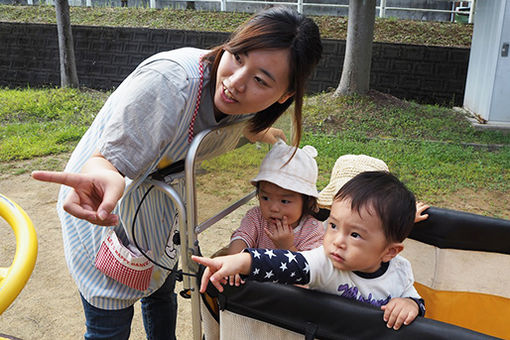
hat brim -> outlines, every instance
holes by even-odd
[[[349,181],[353,177],[341,177],[332,182],[328,183],[328,184],[324,189],[320,191],[317,201],[319,207],[324,208],[330,209],[333,202],[334,198],[342,186]]]
[[[249,182],[253,185],[257,185],[256,184],[261,181],[266,181],[274,184],[284,189],[318,198],[319,194],[315,186],[294,175],[282,176],[282,173],[276,174],[271,171],[266,172],[262,171],[254,178]]]

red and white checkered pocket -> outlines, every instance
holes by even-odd
[[[95,267],[109,277],[123,284],[135,289],[142,291],[146,290],[149,285],[153,269],[153,263],[151,262],[136,249],[129,249],[121,243],[112,228],[106,234],[104,239],[96,256],[95,263]]]

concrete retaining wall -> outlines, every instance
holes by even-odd
[[[204,32],[156,29],[72,26],[78,75],[81,86],[99,89],[111,89],[118,85],[142,60],[155,53],[185,46],[208,48],[219,44],[228,38],[229,33]],[[394,95],[400,98],[411,99],[419,102],[462,105],[468,64],[469,48],[451,48],[396,44],[374,43],[371,76],[371,88]],[[60,82],[58,54],[57,25],[42,24],[0,23],[0,39],[2,47],[0,51],[0,86],[15,87],[25,87],[58,86]],[[308,93],[315,93],[337,87],[340,79],[345,49],[345,41],[340,40],[323,39],[324,54],[322,59],[308,86]]]

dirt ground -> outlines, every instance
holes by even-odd
[[[33,221],[38,237],[39,251],[36,265],[32,275],[24,289],[14,302],[0,317],[0,333],[23,339],[81,339],[84,332],[84,320],[81,304],[77,290],[67,270],[64,258],[60,225],[55,209],[58,186],[39,182],[32,180],[28,174],[16,175],[4,175],[0,176],[0,193],[15,201],[24,209]],[[479,213],[486,211],[498,211],[501,216],[510,219],[509,200],[508,195],[464,191],[437,206]],[[252,200],[249,204],[228,216],[215,226],[203,233],[200,237],[202,249],[205,255],[209,255],[227,242],[231,231],[239,225],[240,220],[247,208],[256,203]],[[15,240],[8,225],[0,218],[0,267],[8,267],[12,262],[15,246]],[[178,338],[186,340],[192,338],[190,302],[179,296]],[[136,304],[131,339],[144,339],[145,335],[141,319],[139,304]],[[207,215],[209,209],[215,210],[214,202],[219,200],[212,193],[202,196],[201,211]]]
[[[5,335],[23,339],[81,339],[85,329],[81,303],[78,292],[65,264],[60,225],[55,207],[59,185],[46,184],[33,180],[28,174],[0,176],[0,193],[14,201],[24,209],[34,224],[38,238],[38,256],[35,268],[26,286],[10,307],[0,317],[0,336]],[[238,225],[246,210],[255,203],[253,200],[246,205],[231,214],[200,235],[201,247],[204,255],[210,255],[228,241],[230,234]],[[11,265],[16,245],[14,236],[9,226],[4,220],[0,218],[0,267],[7,267]],[[190,301],[178,296],[179,308],[177,334],[179,339],[192,339]],[[130,339],[146,339],[138,302],[135,306],[135,312]],[[212,197],[204,197],[204,201],[213,202]],[[182,286],[179,282],[175,292],[181,291]],[[202,206],[203,214],[208,214]]]

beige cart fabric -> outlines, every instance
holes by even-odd
[[[481,293],[510,298],[510,255],[495,253],[447,249],[441,249],[407,238],[402,255],[411,262],[416,282],[420,283],[436,290],[459,291]]]
[[[301,334],[293,332],[283,328],[237,314],[236,314],[226,310],[220,312],[220,340],[237,340],[241,339],[258,340],[268,340],[272,339],[285,340],[303,340],[304,336]]]

